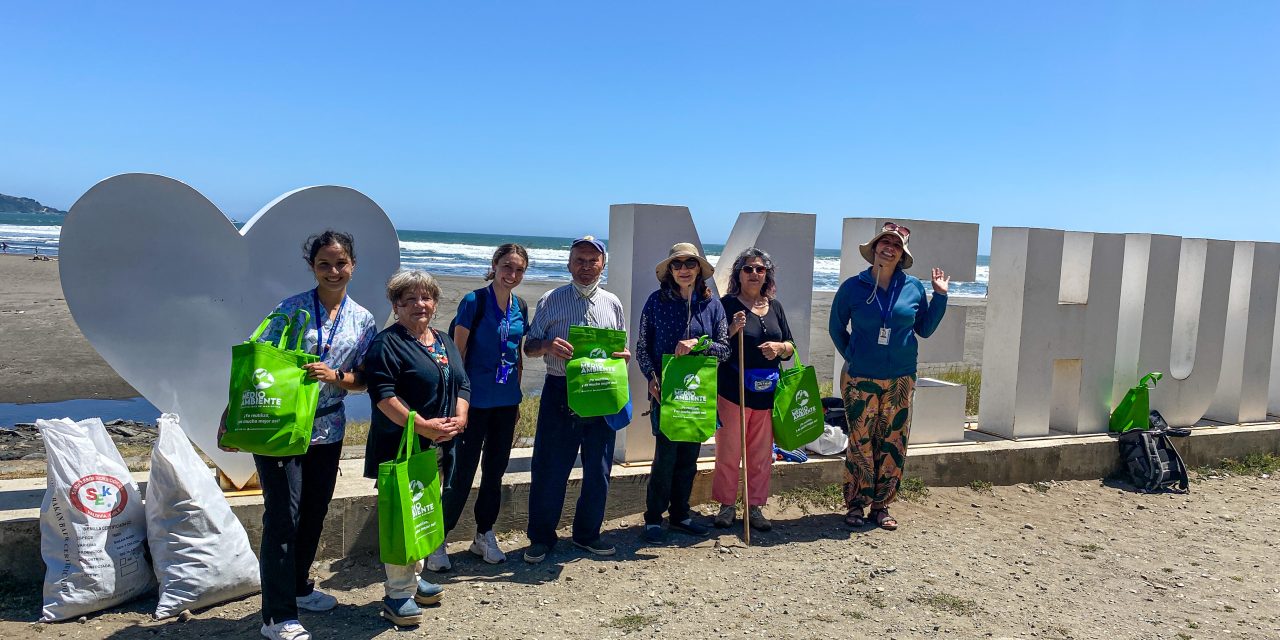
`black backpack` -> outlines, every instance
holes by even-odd
[[[1170,440],[1170,436],[1183,437],[1190,435],[1190,429],[1171,429],[1158,412],[1152,411],[1149,418],[1150,430],[1135,429],[1121,434],[1118,439],[1122,467],[1132,485],[1140,491],[1150,493],[1170,490],[1185,493],[1189,492],[1189,476],[1184,461]]]
[[[476,334],[474,330],[482,319],[487,309],[489,287],[484,287],[473,291],[476,303],[472,319],[470,324],[472,328],[468,336],[466,350],[470,353]],[[517,304],[518,309],[525,324],[525,332],[527,333],[530,322],[527,305],[524,300],[512,293],[513,298]],[[457,314],[450,323],[447,331],[451,340],[457,323]],[[517,349],[517,363],[522,367],[523,354]]]

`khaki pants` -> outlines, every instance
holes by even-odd
[[[414,596],[417,591],[419,575],[424,568],[425,560],[420,560],[413,564],[407,565],[396,565],[388,564],[384,565],[387,577],[384,587],[386,598],[409,598]]]

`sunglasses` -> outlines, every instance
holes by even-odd
[[[743,265],[740,270],[744,273],[749,274],[766,274],[768,271],[768,267],[761,265]]]
[[[698,259],[690,258],[682,261],[678,260],[674,260],[670,262],[670,267],[672,271],[684,269],[687,270],[693,270],[701,268]]]
[[[911,232],[909,228],[891,222],[887,222],[882,226],[882,231],[890,231],[898,233],[904,240],[909,237]]]

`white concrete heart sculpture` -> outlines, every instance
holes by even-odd
[[[353,234],[358,264],[349,290],[352,298],[371,311],[380,325],[391,310],[384,293],[386,280],[399,268],[399,242],[391,221],[377,204],[354,189],[332,186],[309,187],[286,193],[264,207],[239,231],[217,207],[191,187],[165,176],[127,173],[103,180],[78,199],[65,219],[60,238],[60,274],[66,302],[82,333],[115,371],[163,412],[179,413],[190,437],[238,487],[249,481],[255,469],[250,455],[226,453],[216,447],[217,422],[227,401],[231,346],[242,342],[283,297],[315,287],[315,280],[302,257],[302,243],[309,235],[331,228]]]

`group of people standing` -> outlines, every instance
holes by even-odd
[[[411,412],[422,447],[439,447],[445,532],[456,528],[477,471],[482,475],[474,509],[476,531],[469,551],[490,564],[506,561],[493,530],[501,502],[501,479],[509,462],[521,395],[524,357],[543,357],[546,366],[532,455],[525,562],[540,563],[555,550],[569,474],[580,458],[583,478],[568,542],[589,554],[613,555],[617,547],[601,535],[614,452],[616,417],[582,417],[570,410],[564,367],[574,354],[568,329],[575,325],[626,331],[624,308],[618,297],[599,286],[607,257],[605,243],[589,235],[572,241],[567,264],[572,282],[543,294],[533,311],[514,293],[530,263],[527,251],[518,244],[504,244],[495,251],[485,286],[465,295],[445,332],[433,327],[441,290],[431,275],[419,270],[398,271],[385,286],[396,322],[380,332],[372,315],[345,292],[358,263],[352,236],[329,230],[308,239],[303,254],[316,279],[316,288],[281,301],[276,313],[306,309],[315,319],[302,340],[321,360],[305,367],[321,387],[311,445],[305,454],[287,457],[254,456],[265,499],[261,550],[263,637],[291,640],[310,639],[297,612],[332,610],[337,599],[316,589],[309,576],[337,473],[346,422],[344,400],[349,392],[367,391],[373,408],[363,475],[376,480],[378,464],[394,459]],[[776,266],[768,253],[752,247],[734,259],[728,292],[717,299],[706,282],[715,270],[691,243],[678,243],[654,269],[658,285],[641,310],[634,357],[648,384],[651,428],[656,440],[642,536],[650,544],[664,543],[668,530],[704,537],[710,530],[689,504],[701,443],[671,441],[658,427],[663,355],[687,355],[696,349],[718,360],[716,455],[712,496],[720,506],[710,525],[723,528],[734,525],[744,440],[749,499],[742,517],[757,531],[773,528],[761,509],[767,501],[773,452],[771,381],[797,352],[785,311],[777,298]],[[911,265],[908,229],[890,223],[861,249],[872,267],[842,284],[833,302],[830,333],[847,366],[840,381],[850,428],[845,490],[847,524],[858,528],[870,521],[889,530],[897,526],[888,509],[902,475],[916,366],[916,336],[929,337],[945,312],[948,277],[934,268],[932,300],[919,280],[902,272]],[[444,544],[424,560],[407,566],[388,565],[381,614],[399,626],[420,623],[423,607],[440,601],[444,588],[422,577],[423,570],[448,571],[451,563]],[[743,376],[755,382],[739,397],[738,382]],[[609,355],[630,361],[633,354],[626,349]]]

